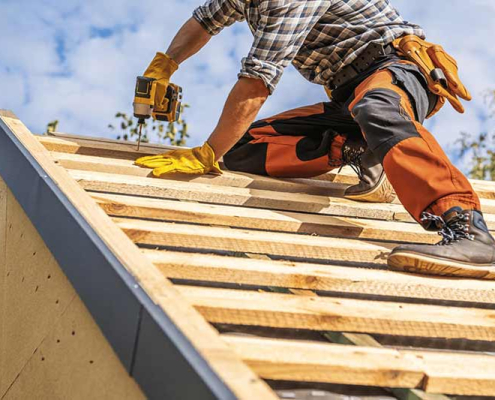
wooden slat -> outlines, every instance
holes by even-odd
[[[398,350],[323,344],[283,340],[240,337],[223,335],[223,339],[264,379],[306,381],[388,387],[421,388],[430,393],[445,393],[455,395],[488,396],[495,394],[495,357],[480,355]]]
[[[424,388],[427,392],[436,393],[442,393],[472,396],[493,396],[495,393],[495,356],[486,356],[457,353],[417,352],[410,352],[422,358],[425,364],[425,370],[427,377]]]
[[[137,151],[137,144],[134,142],[120,141],[101,138],[87,137],[72,135],[54,135],[49,136],[34,136],[47,150],[72,154],[91,155],[101,157],[107,157],[132,160],[140,156],[158,154],[175,149],[178,147],[152,144],[142,143],[139,151]]]
[[[138,220],[114,218],[115,222],[135,243],[154,246],[163,246],[176,248],[212,250],[235,252],[264,254],[302,259],[327,260],[335,260],[352,262],[386,264],[387,257],[394,244],[389,243],[380,245],[354,240],[335,238],[316,237],[281,233],[222,228]]]
[[[141,146],[141,151],[137,152],[136,144],[132,142],[114,140],[102,138],[88,137],[56,133],[52,136],[38,136],[39,141],[48,149],[52,151],[69,153],[90,154],[101,157],[112,157],[122,159],[134,160],[138,156],[146,154],[158,154],[175,149],[178,147],[164,145],[143,143]],[[335,171],[310,179],[294,179],[290,181],[313,185],[314,181],[339,183],[344,184],[355,184],[359,181],[355,172],[348,166],[337,172]],[[495,183],[490,181],[476,180],[471,180],[472,185],[480,197],[482,198],[495,200]]]
[[[350,345],[364,347],[385,348],[371,336],[366,334],[345,333],[327,332],[323,336],[333,343],[338,344]],[[384,389],[399,400],[449,400],[450,398],[444,395],[427,393],[420,389],[414,388],[388,388],[390,387]]]
[[[136,143],[126,141],[66,134],[60,133],[55,133],[48,136],[35,136],[49,151],[56,152],[61,152],[71,154],[82,154],[91,155],[99,157],[133,160],[142,155],[160,154],[170,150],[178,149],[174,146],[156,144],[142,143],[138,153]],[[357,176],[350,167],[345,167],[338,173],[329,173],[316,178],[321,181],[348,184],[354,184],[358,181]]]
[[[260,176],[245,173],[224,171],[224,175],[218,176],[209,175],[197,177],[177,174],[171,178],[175,180],[203,183],[215,185],[238,187],[248,187],[253,189],[270,190],[293,193],[301,193],[328,196],[343,197],[344,192],[348,185],[358,183],[358,178],[353,171],[344,170],[338,174],[328,174],[310,179],[279,179]],[[52,157],[65,168],[79,170],[101,172],[114,174],[147,177],[153,177],[151,169],[136,167],[133,160],[113,158],[105,158],[93,156],[60,152],[52,152]],[[491,183],[477,183],[473,186],[481,198],[495,200],[495,186]]]
[[[228,188],[196,183],[194,184],[169,180],[116,175],[94,172],[70,170],[70,175],[79,182],[83,189],[100,192],[105,192],[170,199],[189,200],[215,204],[232,205],[239,205],[256,208],[324,214],[387,220],[393,220],[395,214],[404,210],[402,206],[391,204],[378,204],[360,203],[344,199],[301,194],[285,193],[242,188]]]
[[[319,215],[248,208],[175,201],[171,200],[155,199],[98,193],[91,195],[109,215],[124,217],[136,217],[147,219],[205,224],[231,227],[317,235],[380,240],[387,240],[422,243],[435,243],[439,241],[438,235],[424,230],[417,224],[410,224],[386,221],[357,219]]]
[[[261,376],[266,379],[311,382],[320,382],[368,386],[397,387],[420,387],[424,376],[423,365],[419,358],[409,355],[403,355],[397,351],[389,349],[373,349],[339,345],[319,345],[311,343],[241,337],[223,335],[223,338],[239,356]]]
[[[144,257],[140,251],[71,177],[65,170],[55,164],[47,151],[20,120],[0,113],[0,117],[16,136],[20,144],[25,147],[76,208],[81,215],[126,268],[134,275],[141,286],[156,304],[160,306],[175,325],[190,341],[215,372],[231,389],[237,397],[244,399],[261,398],[276,399],[275,393],[251,371],[221,340],[217,332],[198,314],[163,275]]]
[[[342,197],[345,189],[349,185],[328,182],[323,185],[311,185],[311,180],[306,180],[306,183],[300,183],[290,182],[286,180],[271,178],[244,173],[233,173],[226,170],[222,175],[218,176],[214,175],[192,176],[181,174],[170,175],[165,178],[170,179],[187,182],[196,183],[202,183],[221,186],[238,187],[294,193],[301,193],[328,196],[338,196]],[[139,167],[135,165],[133,160],[128,160],[98,157],[64,153],[52,152],[51,155],[59,164],[68,169],[101,172],[112,174],[125,175],[144,177],[153,177],[151,169]]]
[[[322,331],[355,332],[439,338],[452,338],[490,341],[495,339],[495,312],[490,310],[422,305],[337,298],[310,297],[236,290],[202,288],[187,286],[178,286],[181,292],[210,322],[238,325],[249,325],[279,328],[304,329]]]
[[[371,270],[359,268],[321,265],[266,260],[262,262],[256,260],[201,254],[193,255],[168,251],[143,250],[144,254],[169,278],[271,287],[291,288],[375,296],[382,296],[386,298],[404,298],[419,299],[424,301],[441,300],[456,302],[495,304],[495,293],[492,282],[451,278],[439,278],[381,270]]]
[[[383,220],[397,220],[405,222],[413,222],[412,218],[401,205],[391,204],[358,203],[347,199],[301,194],[285,193],[253,189],[229,187],[228,189],[218,186],[161,179],[127,176],[85,171],[69,170],[70,175],[86,190],[170,199],[199,201],[207,203],[229,205],[240,205],[255,208],[312,213]],[[487,221],[490,229],[495,229],[495,219],[488,216]],[[490,208],[486,212],[490,212]]]
[[[490,181],[476,180],[470,180],[471,183],[478,194],[481,198],[490,199],[494,200],[495,198],[495,182]]]
[[[330,331],[322,333],[322,336],[326,338],[330,343],[356,346],[378,348],[383,348],[385,347],[372,336],[367,334],[340,332],[333,332]],[[385,388],[385,390],[393,395],[400,400],[449,400],[449,397],[439,394],[429,394],[420,389],[412,388]]]

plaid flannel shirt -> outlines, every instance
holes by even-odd
[[[351,64],[365,50],[367,45],[372,42],[386,45],[406,34],[412,34],[425,38],[423,30],[417,25],[404,21],[396,9],[390,4],[389,0],[210,0],[194,11],[193,16],[211,35],[216,35],[224,28],[238,21],[247,21],[254,36],[254,41],[248,56],[242,60],[242,68],[239,76],[262,79],[272,94],[285,69],[291,62],[305,78],[314,83],[327,86],[335,74],[345,66]]]

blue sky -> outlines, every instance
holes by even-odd
[[[141,74],[157,51],[165,51],[176,31],[190,16],[194,8],[201,4],[201,0],[41,0],[0,0],[0,33],[2,53],[0,60],[0,108],[12,109],[34,132],[43,132],[48,121],[60,119],[60,131],[93,136],[116,136],[107,127],[117,111],[132,112],[132,97],[136,75]],[[449,107],[427,124],[444,147],[451,148],[461,131],[476,132],[495,130],[495,121],[489,118],[484,96],[486,89],[495,88],[495,47],[491,42],[495,33],[495,0],[390,0],[407,20],[421,24],[427,32],[429,41],[439,42],[459,60],[462,76],[475,97],[462,117]],[[192,138],[188,144],[195,145],[205,140],[215,126],[227,95],[237,78],[241,58],[247,54],[252,40],[250,32],[244,24],[236,24],[213,39],[199,55],[183,64],[173,80],[185,89],[185,101],[191,105],[186,114]],[[325,100],[323,89],[307,82],[291,67],[286,72],[277,90],[262,109],[261,118],[284,110]]]

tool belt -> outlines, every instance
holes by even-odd
[[[445,51],[442,46],[429,43],[414,35],[407,35],[396,40],[387,46],[371,43],[357,60],[345,67],[335,75],[325,90],[331,99],[333,90],[347,83],[368,69],[374,62],[380,58],[394,53],[401,57],[405,58],[417,66],[427,79],[429,91],[438,96],[437,103],[428,116],[429,119],[442,108],[448,100],[457,112],[464,113],[464,108],[458,97],[468,101],[472,100],[472,96],[460,80],[458,73],[458,66],[456,60]]]
[[[376,43],[371,43],[366,48],[364,52],[352,63],[341,69],[332,79],[328,85],[328,89],[333,90],[347,83],[368,69],[378,59],[396,52],[396,50],[392,44],[384,46]]]
[[[458,97],[468,101],[472,100],[472,96],[461,81],[458,75],[458,66],[456,60],[445,51],[442,46],[429,43],[414,35],[408,35],[394,41],[393,46],[397,50],[399,55],[405,57],[410,61],[417,65],[426,78],[428,83],[429,90],[439,97],[434,110],[427,116],[429,118],[438,112],[448,100],[457,112],[464,113],[465,110]]]

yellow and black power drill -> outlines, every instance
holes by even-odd
[[[151,117],[156,120],[170,122],[176,122],[180,117],[182,100],[182,89],[180,86],[170,83],[167,88],[165,98],[160,100],[159,104],[155,104],[156,98],[156,81],[155,79],[142,76],[138,76],[136,82],[135,97],[133,105],[134,107],[134,117],[138,118],[139,130],[138,146],[137,150],[139,151],[141,140],[142,128],[145,121]]]

